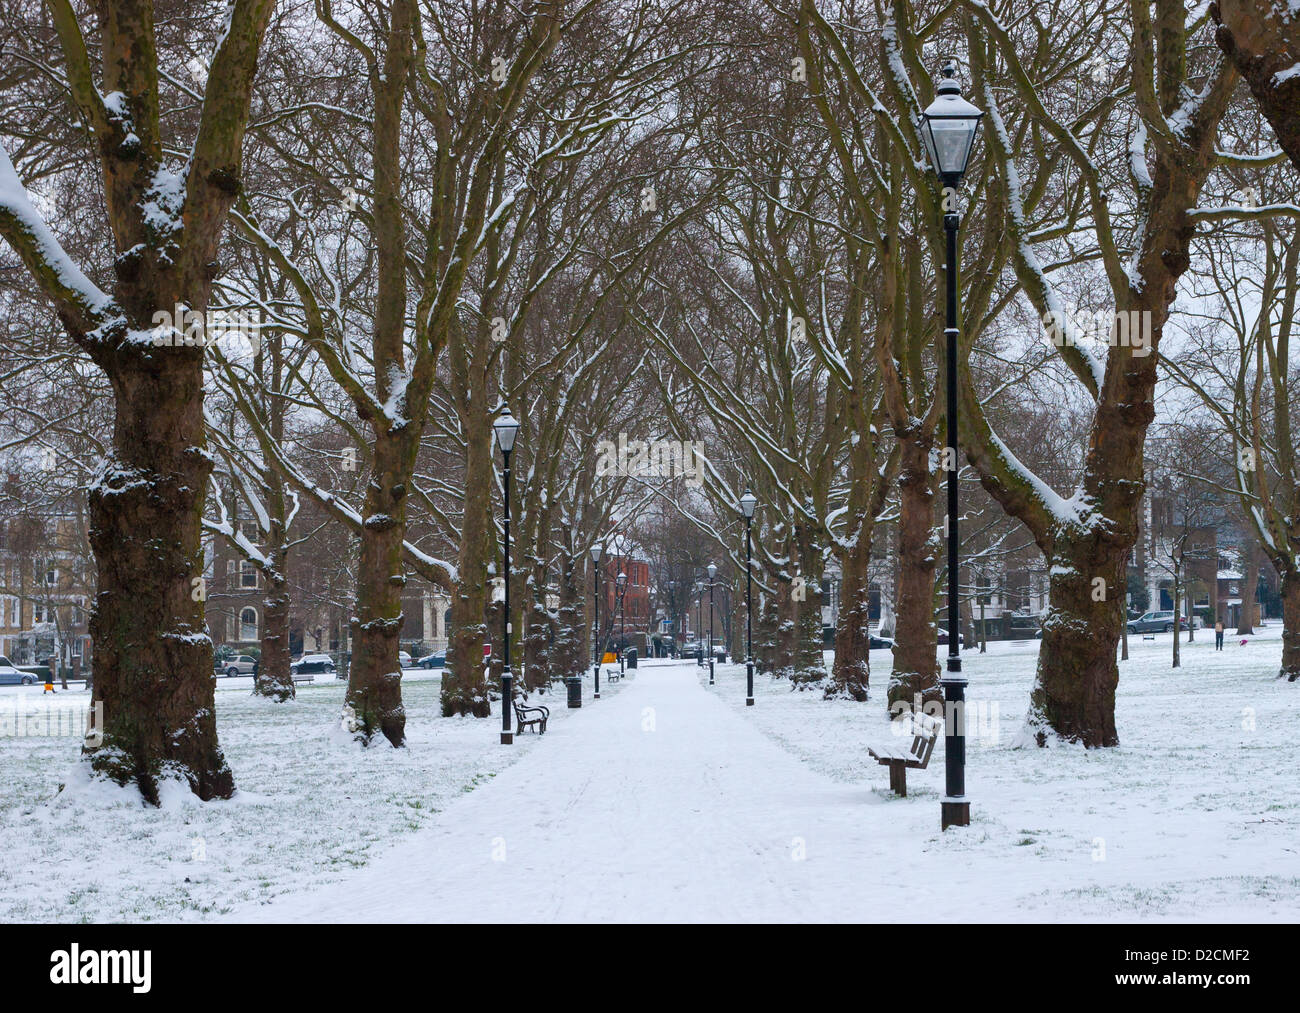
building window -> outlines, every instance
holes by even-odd
[[[257,572],[253,563],[245,560],[241,562],[240,566],[241,576],[241,587],[246,588],[254,588],[258,587]]]
[[[258,619],[256,610],[251,607],[247,607],[240,612],[240,641],[258,641]]]

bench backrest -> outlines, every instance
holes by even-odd
[[[913,714],[913,727],[915,734],[910,750],[912,754],[923,766],[927,765],[943,726],[943,719],[923,713]]]

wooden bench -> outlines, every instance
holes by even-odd
[[[913,715],[912,724],[914,735],[909,747],[898,745],[876,745],[868,748],[868,753],[882,765],[888,765],[890,769],[890,789],[901,797],[906,797],[906,769],[926,769],[934,749],[939,734],[943,727],[943,719],[922,713]]]
[[[526,706],[516,701],[513,704],[516,717],[517,729],[521,733],[531,726],[539,734],[544,734],[549,716],[549,709],[544,706]],[[528,717],[529,714],[535,714],[535,717]]]

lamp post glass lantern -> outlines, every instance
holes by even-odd
[[[758,500],[748,489],[738,502],[746,523],[746,706],[754,706],[753,681],[752,628],[752,574],[751,551],[751,533],[752,521]]]
[[[970,825],[970,805],[965,793],[964,693],[967,681],[962,672],[959,637],[959,563],[957,461],[958,292],[958,257],[957,238],[960,219],[951,202],[944,200],[946,308],[946,437],[945,457],[947,502],[948,632],[947,666],[941,682],[945,698],[945,795],[941,802],[941,828]],[[922,135],[934,170],[945,190],[959,187],[965,175],[983,112],[962,98],[956,77],[957,67],[951,60],[943,69],[935,99],[922,115]]]
[[[959,84],[956,80],[957,66],[951,60],[942,70],[943,78],[936,87],[936,99],[923,111],[921,133],[932,167],[944,185],[950,187],[959,186],[966,172],[983,112],[962,97]]]
[[[593,545],[589,551],[593,566],[593,699],[600,699],[600,684],[599,680],[601,659],[599,643],[599,578],[600,574],[599,563],[603,553],[601,545]]]
[[[502,618],[503,646],[503,664],[501,680],[502,718],[501,744],[513,744],[513,735],[511,724],[512,702],[512,677],[510,651],[511,634],[509,585],[510,571],[510,519],[511,479],[510,456],[520,424],[511,414],[508,407],[504,407],[493,424],[496,440],[503,454],[503,507],[504,529],[503,609]]]

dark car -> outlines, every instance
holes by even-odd
[[[1137,633],[1172,632],[1174,628],[1175,616],[1172,610],[1148,611],[1141,616],[1127,623],[1129,631]],[[1186,618],[1179,617],[1177,621],[1181,630],[1187,629]]]
[[[941,628],[938,632],[937,637],[937,643],[940,645],[948,645],[948,638],[947,631]],[[957,641],[959,645],[965,645],[964,636],[959,632]]]
[[[424,656],[418,659],[418,664],[425,669],[442,669],[446,667],[445,652],[436,652]]]
[[[291,664],[291,674],[295,681],[313,681],[316,674],[331,674],[335,672],[335,664],[328,654],[307,654]]]
[[[892,649],[895,645],[895,641],[891,638],[869,634],[869,649]]]

